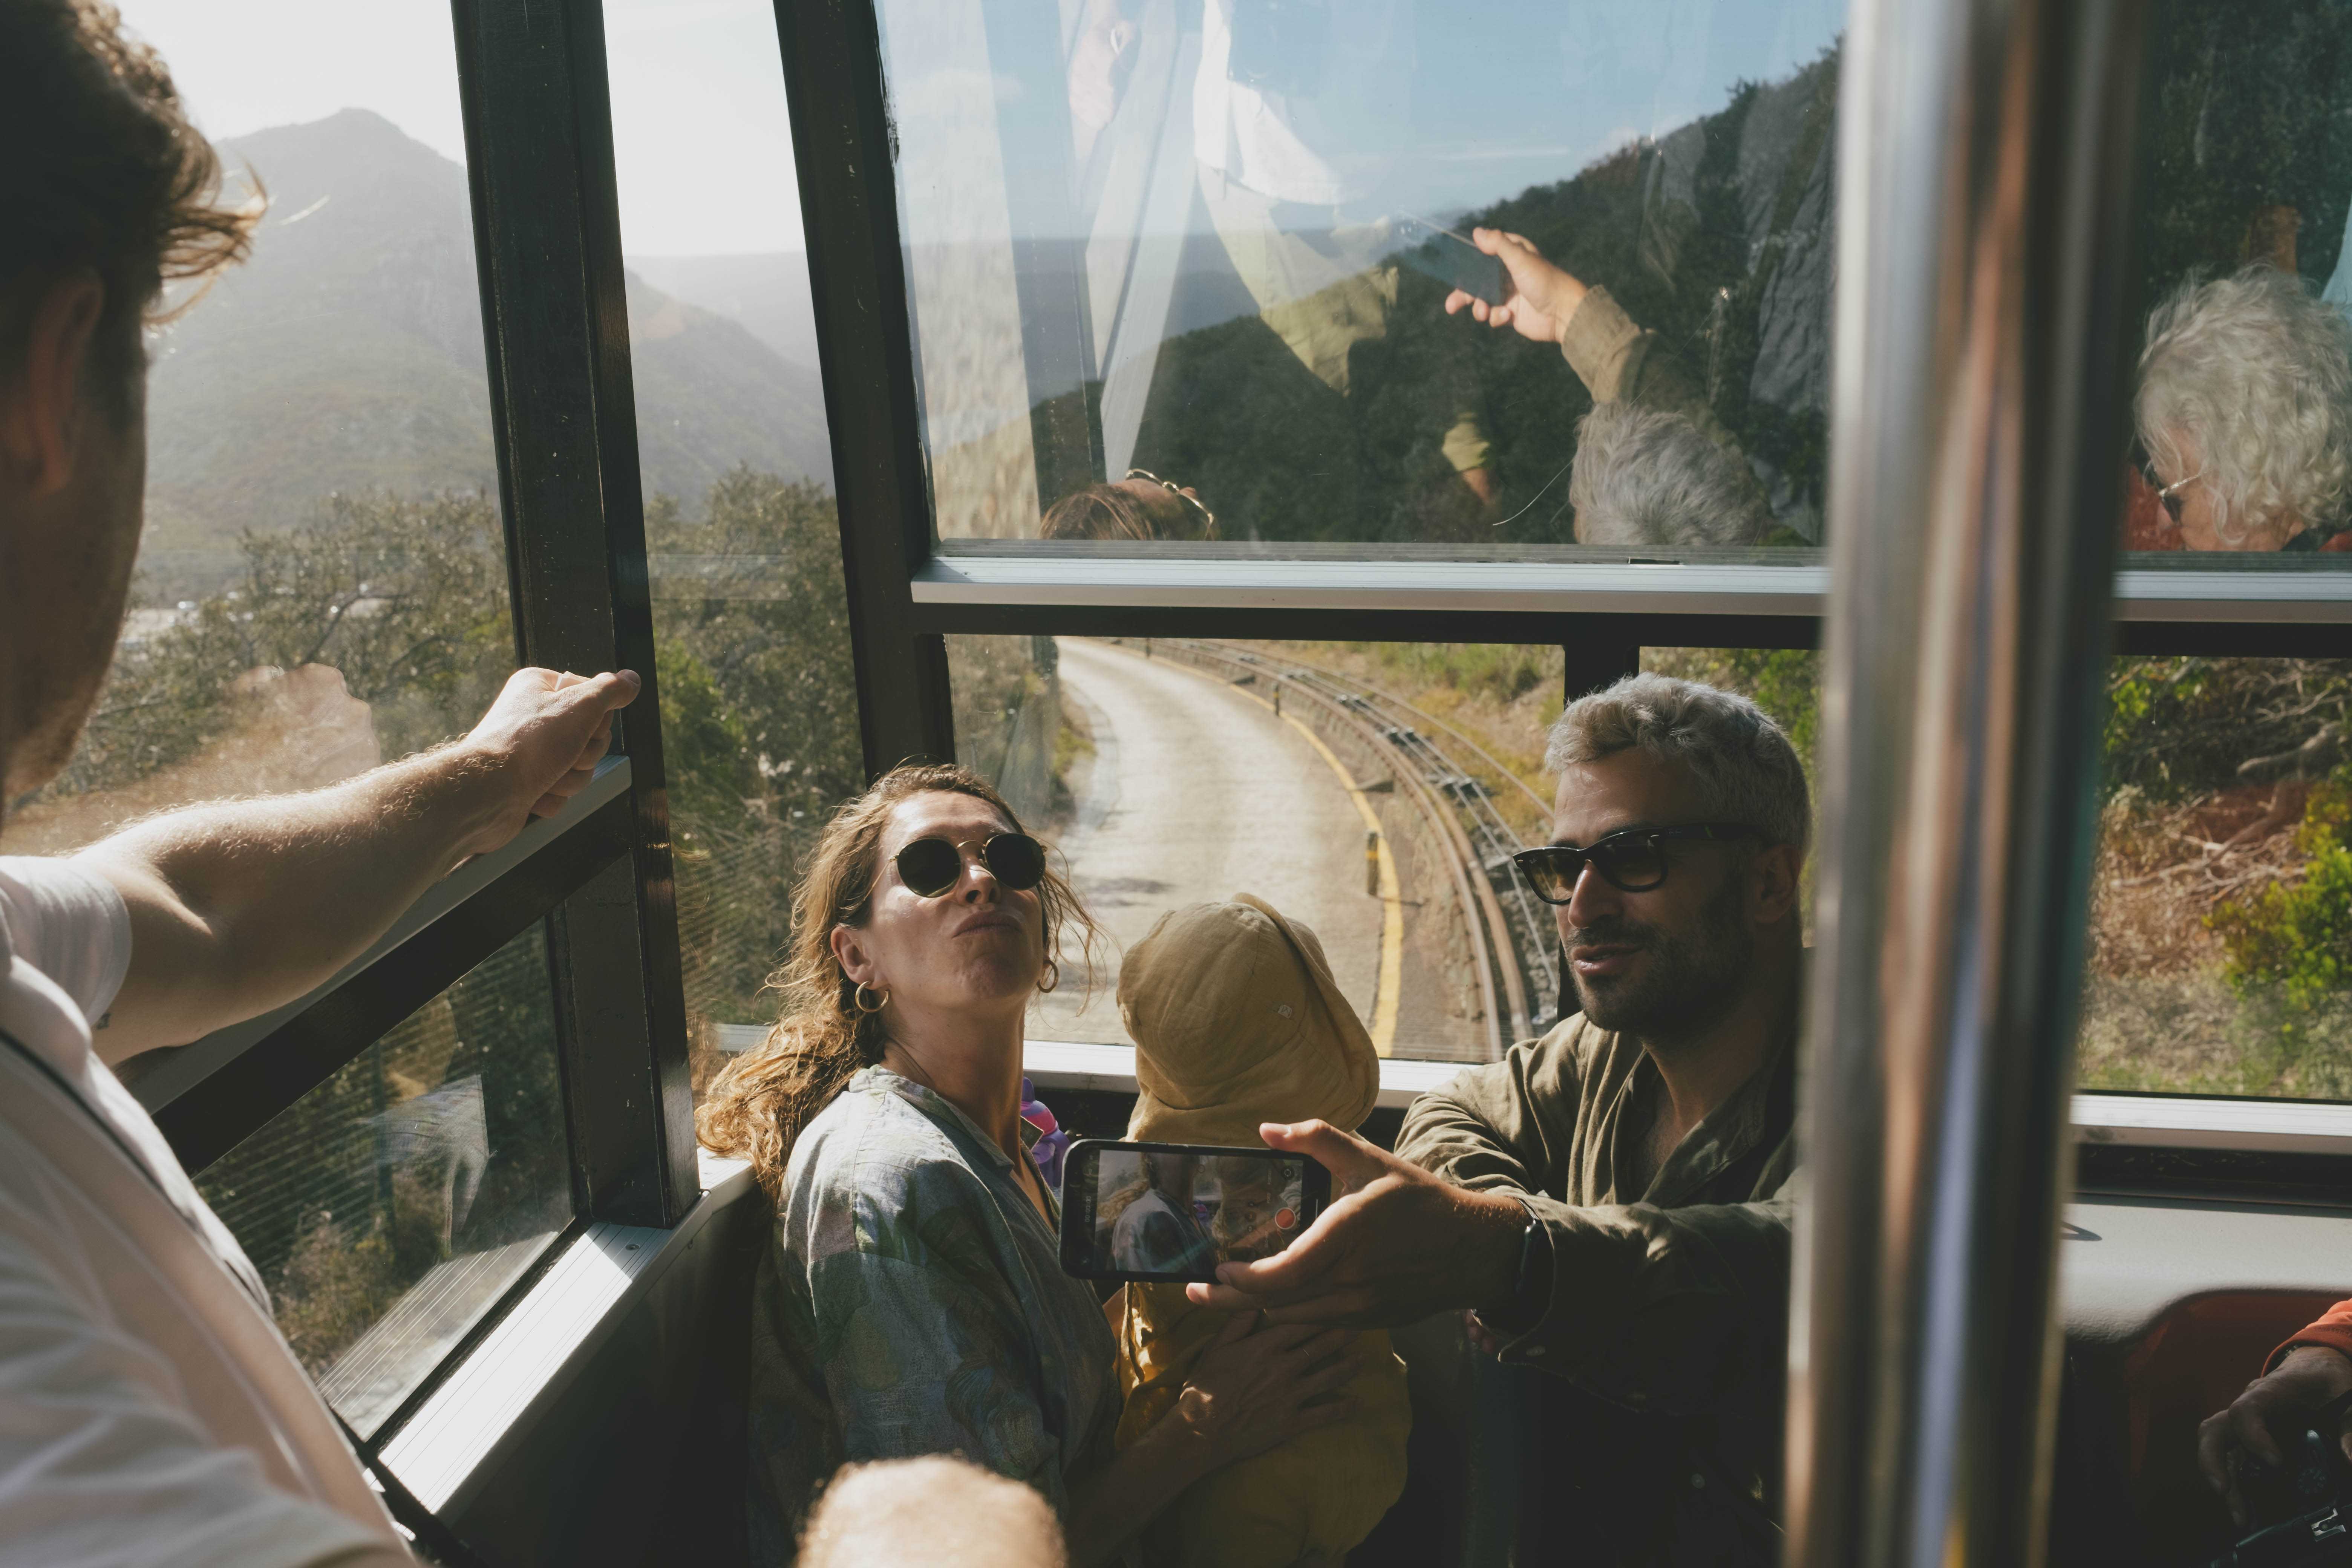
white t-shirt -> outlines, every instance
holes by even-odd
[[[112,885],[64,861],[0,857],[0,1568],[174,1564],[276,1568],[412,1563],[314,1391],[268,1316],[261,1283],[242,1250],[198,1194],[151,1118],[92,1052],[90,1029],[118,993],[131,956],[128,912]]]

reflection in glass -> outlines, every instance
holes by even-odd
[[[762,179],[791,167],[791,139],[772,7],[759,0],[678,6],[641,0],[606,0],[614,130],[628,283],[631,351],[644,477],[678,916],[694,1085],[698,1092],[730,1054],[759,1039],[777,1008],[761,991],[788,935],[791,881],[831,808],[864,787],[864,767],[824,416],[797,206],[789,199],[745,203],[740,184],[747,159],[763,160]]]
[[[198,1187],[263,1273],[279,1327],[333,1407],[362,1436],[373,1433],[521,1276],[571,1216],[571,1187],[544,936],[536,927],[517,938],[199,1174]]]
[[[2147,313],[2139,337],[2134,410],[2138,447],[2124,474],[2126,550],[2256,552],[2278,564],[2342,569],[2331,557],[2352,544],[2352,58],[2341,47],[2347,16],[2336,0],[2284,0],[2251,8],[2230,0],[2165,0],[2152,14],[2140,129],[2139,292]]]
[[[2077,1069],[2082,1089],[2334,1100],[2352,1099],[2352,757],[2344,741],[2352,712],[2352,660],[2124,657],[2109,664],[2099,844],[2095,859]],[[1648,648],[1644,667],[1743,691],[1782,723],[1811,766],[1819,728],[1818,657],[1811,652]]]
[[[336,27],[313,29],[256,0],[226,0],[196,15],[176,0],[129,0],[126,24],[161,45],[200,124],[216,132],[229,184],[268,203],[249,258],[150,342],[146,515],[140,571],[111,679],[73,763],[55,784],[8,813],[6,847],[16,854],[66,851],[142,815],[196,799],[322,785],[440,741],[476,719],[514,662],[454,52],[446,7],[398,0]],[[354,65],[352,29],[397,36],[396,68]],[[261,65],[216,40],[248,34],[270,36],[276,48]],[[319,69],[289,72],[282,62],[313,47]]]
[[[1226,539],[1637,546],[1819,542],[1833,202],[1832,121],[1843,6],[1823,2],[1453,8],[1430,0],[1063,0],[1057,10],[996,0],[885,0],[879,8],[939,537],[1030,539],[1076,497],[1090,525],[1044,527],[1049,539],[1136,538],[1134,526],[1105,527],[1123,476],[1138,466],[1196,492]],[[1576,453],[1606,441],[1617,460],[1572,502],[1566,479]]]
[[[1386,1055],[1480,1061],[1552,1020],[1559,1000],[1550,912],[1520,886],[1508,854],[1546,836],[1549,804],[1539,769],[1544,729],[1559,709],[1562,666],[1557,647],[1234,643],[1207,640],[951,637],[949,640],[959,759],[994,783],[1031,830],[1060,852],[1074,885],[1108,936],[1093,973],[1066,957],[1063,984],[1031,1005],[1033,1038],[1125,1043],[1116,996],[1119,958],[1171,908],[1250,892],[1317,931],[1339,984]]]

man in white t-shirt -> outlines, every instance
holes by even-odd
[[[141,1050],[179,1044],[299,997],[367,948],[424,889],[464,858],[493,849],[584,786],[638,678],[521,670],[465,739],[314,794],[199,807],[148,820],[67,859],[0,858],[0,1565],[394,1565],[412,1561],[330,1415],[273,1325],[256,1272],[110,1066]],[[57,774],[90,710],[113,651],[141,524],[145,447],[143,320],[165,279],[196,279],[241,257],[251,216],[220,206],[214,152],[184,119],[161,60],[118,37],[115,13],[93,0],[0,0],[0,810]]]

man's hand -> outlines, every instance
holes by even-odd
[[[2276,1435],[2300,1432],[2322,1406],[2352,1390],[2352,1359],[2326,1346],[2305,1345],[2292,1351],[2273,1372],[2252,1383],[2224,1410],[2207,1418],[2199,1427],[2198,1461],[2209,1485],[2226,1498],[2234,1521],[2242,1529],[2249,1521],[2239,1483],[2241,1455],[2249,1451],[2264,1463],[2276,1468],[2285,1463]],[[2352,1430],[2336,1434],[2347,1459],[2352,1459]]]
[[[1476,320],[1496,328],[1508,325],[1533,342],[1559,343],[1568,323],[1588,291],[1582,281],[1545,258],[1524,237],[1495,229],[1475,228],[1471,237],[1480,250],[1501,259],[1510,278],[1513,290],[1503,303],[1492,306],[1458,289],[1449,294],[1443,308],[1451,315],[1467,307]]]
[[[365,950],[426,888],[463,860],[510,842],[532,815],[552,814],[588,783],[610,740],[612,712],[633,700],[643,683],[629,670],[587,677],[527,668],[512,676],[486,716],[465,739],[318,791],[193,807],[144,821],[79,853],[76,863],[110,881],[122,896],[131,926],[132,960],[98,1048],[110,1064],[154,1047],[176,1046],[299,997]]]
[[[1310,1322],[1375,1328],[1408,1323],[1445,1309],[1496,1302],[1511,1294],[1528,1213],[1516,1199],[1459,1188],[1358,1138],[1317,1121],[1295,1125],[1264,1124],[1259,1132],[1269,1148],[1307,1154],[1331,1173],[1335,1199],[1290,1248],[1264,1260],[1219,1268],[1220,1285],[1189,1284],[1189,1300],[1222,1310],[1263,1309],[1269,1323]]]
[[[633,701],[643,685],[635,671],[623,670],[590,677],[529,667],[511,675],[493,706],[459,745],[480,759],[502,783],[499,808],[467,847],[470,854],[488,853],[511,840],[531,816],[552,816],[592,780],[596,764],[609,750],[613,712]]]

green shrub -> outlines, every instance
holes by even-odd
[[[2227,974],[2242,994],[2257,987],[2276,986],[2292,1010],[2308,1013],[2352,984],[2352,768],[2345,768],[2314,791],[2297,834],[2297,847],[2307,857],[2300,880],[2274,884],[2252,898],[2226,902],[2207,918],[2207,925],[2223,939]]]

